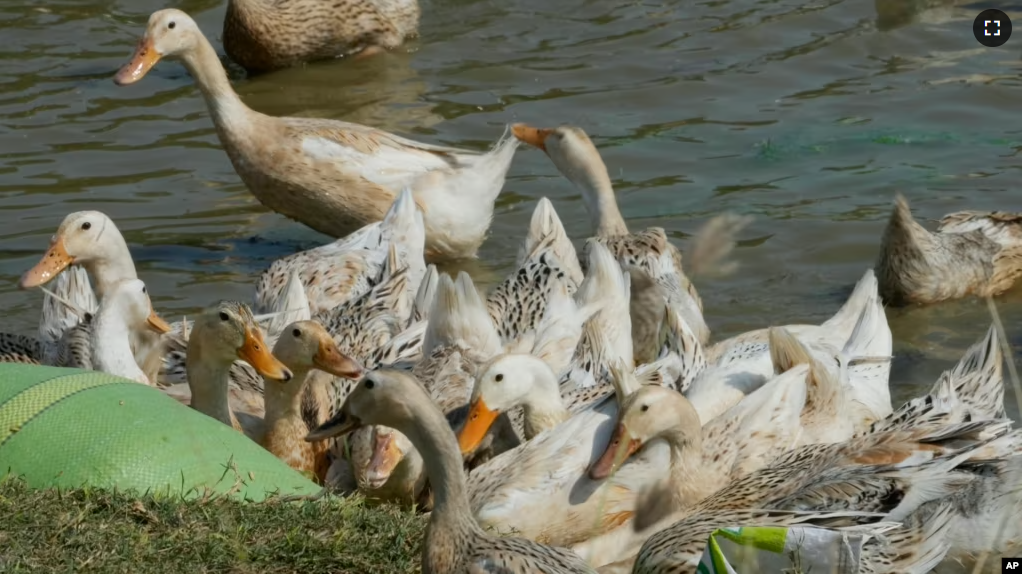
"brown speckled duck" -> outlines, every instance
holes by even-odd
[[[356,55],[366,55],[401,45],[405,38],[416,35],[421,11],[416,0],[228,0],[223,29],[223,45],[228,55],[250,73],[262,73],[293,66],[300,63]]]
[[[403,188],[411,188],[416,205],[421,209],[426,230],[425,254],[432,260],[474,258],[489,229],[496,198],[501,190],[519,140],[506,136],[486,153],[420,143],[366,126],[331,119],[274,117],[249,109],[234,91],[214,49],[193,20],[181,10],[166,9],[154,13],[131,61],[116,74],[114,81],[121,86],[138,82],[163,57],[179,57],[202,91],[221,142],[237,173],[258,201],[270,209],[328,235],[340,237],[370,223],[381,221]]]
[[[1010,289],[1021,274],[1021,251],[1023,247],[1020,213],[964,211],[949,214],[942,218],[936,231],[932,233],[919,224],[913,217],[906,199],[899,194],[884,234],[880,252],[875,268],[881,294],[887,305],[929,304],[972,295],[983,297],[997,295]]]
[[[422,455],[433,493],[434,505],[423,546],[422,569],[423,573],[594,573],[593,569],[571,551],[515,537],[495,537],[485,532],[472,517],[466,489],[466,481],[458,445],[445,417],[435,405],[421,384],[407,373],[391,370],[380,370],[369,373],[347,398],[340,412],[311,433],[309,440],[320,440],[341,435],[365,425],[386,425],[406,435]]]

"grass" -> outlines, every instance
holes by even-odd
[[[325,498],[321,501],[287,503],[273,499],[257,504],[218,498],[190,501],[166,497],[156,498],[89,488],[69,490],[31,490],[19,479],[0,480],[0,572],[12,573],[25,572],[160,572],[183,573],[220,572],[261,573],[300,572],[408,573],[419,571],[420,546],[426,521],[424,517],[392,506],[373,506],[360,499]]]

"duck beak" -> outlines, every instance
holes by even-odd
[[[281,381],[291,380],[292,372],[270,353],[259,330],[250,327],[246,329],[244,344],[237,351],[239,358],[249,363],[259,374],[270,379]]]
[[[499,413],[488,408],[481,396],[471,404],[468,417],[459,435],[459,446],[463,455],[468,454],[475,450],[483,440]]]
[[[161,56],[155,49],[152,40],[147,36],[142,37],[139,41],[131,60],[120,69],[114,77],[114,83],[120,86],[132,84],[143,78],[152,67],[160,60]]]
[[[642,445],[639,440],[631,438],[627,428],[624,424],[619,423],[606,449],[600,458],[590,468],[589,473],[590,479],[599,480],[609,477],[629,457],[640,449]]]
[[[20,289],[27,289],[37,287],[50,281],[74,262],[74,258],[67,253],[63,237],[57,235],[52,242],[47,252],[37,264],[23,275],[19,283]]]
[[[151,309],[149,316],[147,318],[147,325],[153,330],[160,334],[165,334],[173,330],[168,323],[157,315],[154,310]]]
[[[540,149],[546,152],[545,142],[546,138],[552,134],[554,130],[550,128],[535,128],[522,123],[518,123],[513,125],[511,129],[514,136],[519,140],[525,143]]]
[[[374,447],[365,475],[370,488],[378,488],[383,486],[390,477],[394,470],[403,459],[403,454],[399,448],[392,432],[382,432],[375,429],[374,436]]]
[[[357,418],[346,413],[346,406],[343,406],[341,410],[328,420],[309,432],[305,439],[308,442],[314,442],[344,435],[362,426],[361,421]]]
[[[363,370],[362,366],[356,361],[341,353],[333,341],[326,337],[320,341],[318,350],[313,359],[313,365],[317,368],[332,375],[352,379],[358,379],[362,376]]]

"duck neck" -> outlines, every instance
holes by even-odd
[[[468,498],[461,454],[455,437],[442,413],[431,405],[423,406],[415,405],[411,425],[397,430],[405,434],[422,456],[423,463],[433,494],[433,508],[423,548],[423,572],[455,572],[450,570],[458,567],[456,554],[459,542],[486,536],[473,517]]]
[[[182,58],[184,64],[196,81],[202,93],[213,118],[214,124],[229,131],[236,131],[247,126],[247,118],[251,111],[241,100],[231,85],[226,72],[214,48],[203,35],[199,33],[196,48],[185,53]]]
[[[522,400],[524,420],[524,431],[527,439],[531,439],[545,430],[552,428],[566,420],[570,415],[562,402],[558,383],[553,373],[547,365],[538,360],[531,358],[529,371],[532,383],[530,391]]]
[[[668,443],[670,452],[670,467],[669,471],[672,483],[676,486],[672,501],[673,512],[682,510],[698,502],[715,491],[713,486],[708,484],[706,473],[701,472],[705,467],[702,461],[702,434],[698,426],[695,434],[684,430],[679,426],[660,436]]]
[[[292,369],[293,377],[291,382],[270,381],[264,378],[265,420],[267,428],[280,421],[287,420],[293,420],[302,421],[302,403],[304,391],[307,385],[307,379],[310,373],[308,369]]]
[[[186,369],[191,396],[191,407],[229,426],[237,427],[228,401],[228,390],[231,362],[225,362],[213,357],[207,357],[199,338],[193,333],[188,342],[186,361]]]
[[[131,255],[123,236],[115,229],[106,229],[103,233],[117,236],[108,238],[106,250],[108,253],[103,257],[88,261],[82,264],[95,282],[95,291],[101,303],[105,294],[110,292],[114,285],[126,279],[138,279],[137,272]]]
[[[112,374],[137,380],[142,373],[135,361],[132,351],[128,325],[113,313],[103,313],[102,308],[95,320],[95,324],[92,331],[92,346],[93,360],[97,369]]]
[[[608,237],[628,235],[628,229],[617,204],[614,190],[605,165],[599,158],[585,163],[582,169],[572,174],[570,179],[581,192],[591,217],[591,222],[597,237]]]

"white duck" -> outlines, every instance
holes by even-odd
[[[140,279],[122,281],[109,287],[94,320],[90,335],[93,369],[113,374],[149,385],[153,384],[139,366],[131,352],[131,334],[148,328],[157,334],[167,334],[172,328],[154,312],[144,283]]]

